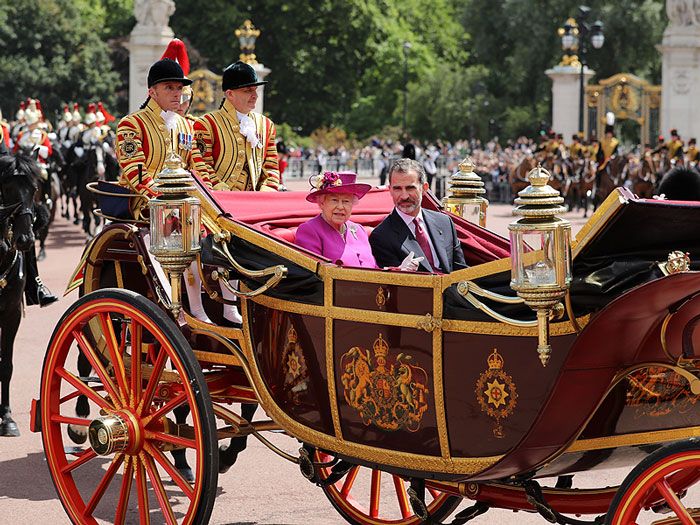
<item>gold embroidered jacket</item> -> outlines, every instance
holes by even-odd
[[[209,184],[209,171],[193,141],[191,123],[177,115],[177,128],[173,132],[169,132],[161,115],[161,107],[151,98],[145,108],[123,118],[118,124],[116,153],[122,171],[120,183],[131,188],[145,197],[142,199],[134,199],[136,205],[132,208],[139,208],[147,204],[148,198],[157,195],[152,187],[154,183],[154,176],[163,168],[168,150],[168,145],[171,140],[176,148],[176,152],[182,159],[186,169],[194,169],[205,182]],[[139,165],[142,165],[142,176],[139,182]]]
[[[270,119],[260,114],[252,112],[248,115],[254,120],[259,143],[254,149],[240,131],[238,117],[235,109],[227,99],[222,108],[207,114],[195,122],[195,140],[204,160],[208,165],[211,174],[212,184],[216,185],[222,182],[224,188],[234,190],[277,191],[280,181],[276,144],[276,132],[274,124]]]

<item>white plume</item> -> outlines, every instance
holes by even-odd
[[[607,112],[606,115],[606,124],[611,126],[615,124],[615,114],[612,112]]]

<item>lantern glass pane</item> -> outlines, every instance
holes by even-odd
[[[152,245],[157,249],[178,252],[183,250],[182,239],[182,208],[178,205],[172,205],[165,203],[156,207],[155,206],[156,216],[151,218],[151,225],[152,237],[157,237],[155,244],[152,240]]]
[[[187,221],[188,226],[190,229],[190,234],[187,239],[190,239],[190,245],[188,248],[189,251],[194,251],[198,249],[200,242],[200,227],[201,221],[200,214],[201,212],[199,203],[191,205],[190,212],[191,221]]]
[[[550,285],[557,284],[556,267],[555,232],[551,231],[540,232],[538,231],[526,231],[522,233],[521,241],[522,247],[522,259],[519,261],[521,284],[533,286]]]

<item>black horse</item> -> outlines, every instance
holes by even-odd
[[[20,431],[11,416],[10,401],[10,383],[13,371],[13,348],[22,313],[22,298],[26,282],[26,274],[23,270],[23,253],[34,248],[35,237],[33,229],[34,215],[34,195],[37,191],[40,174],[36,163],[24,156],[1,156],[0,161],[0,227],[1,232],[0,245],[0,398],[0,436],[20,436]]]

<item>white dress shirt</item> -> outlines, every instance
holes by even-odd
[[[406,224],[409,229],[415,238],[416,234],[414,221],[415,217],[422,224],[423,228],[426,233],[432,254],[433,261],[435,262],[434,269],[440,269],[440,262],[438,257],[431,237],[423,217],[422,208],[416,217],[406,214],[397,208],[395,208],[398,214]]]

